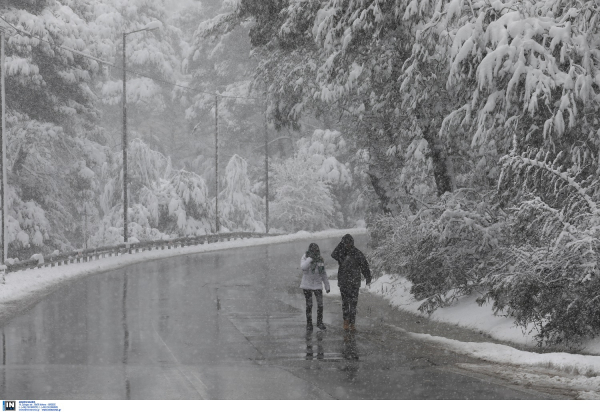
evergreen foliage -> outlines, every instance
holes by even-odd
[[[311,231],[325,229],[333,226],[334,210],[334,204],[329,186],[320,176],[316,170],[306,165],[305,161],[297,157],[293,157],[273,165],[272,170],[275,200],[272,204],[271,212],[273,226],[281,228],[289,232],[294,232],[300,230],[307,230]]]
[[[599,279],[598,260],[600,233],[598,203],[598,181],[591,177],[583,178],[580,173],[560,166],[560,155],[553,159],[543,150],[517,154],[514,150],[501,160],[502,170],[498,193],[490,192],[486,195],[472,191],[459,190],[442,198],[438,204],[421,208],[417,214],[377,218],[373,227],[375,250],[371,258],[377,271],[404,274],[413,284],[411,292],[421,303],[420,310],[430,313],[463,295],[478,293],[480,305],[490,301],[496,314],[513,317],[516,324],[526,329],[533,324],[539,344],[576,346],[584,340],[600,335]]]
[[[250,181],[247,174],[247,162],[238,155],[234,155],[229,161],[225,173],[225,187],[219,196],[219,202],[222,212],[220,216],[222,224],[230,230],[235,231],[256,231],[264,232],[265,226],[260,217],[261,205],[261,199],[255,194],[251,192]]]

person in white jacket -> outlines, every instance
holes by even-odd
[[[317,327],[322,330],[327,329],[323,323],[323,295],[322,290],[324,285],[327,293],[330,293],[330,286],[324,266],[324,261],[320,253],[319,246],[315,243],[311,243],[307,252],[301,257],[301,268],[303,275],[300,288],[302,288],[305,296],[306,302],[307,331],[312,331],[313,327],[312,322],[312,308],[313,304],[312,295],[314,293],[317,303]]]

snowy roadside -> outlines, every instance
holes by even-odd
[[[522,329],[516,326],[512,318],[494,315],[491,305],[479,306],[476,301],[478,295],[460,297],[453,305],[438,309],[430,316],[430,320],[452,324],[478,331],[485,333],[497,340],[535,348],[536,343],[530,330],[523,333]],[[410,293],[411,282],[403,277],[393,277],[389,275],[384,275],[373,281],[371,288],[366,290],[382,297],[389,301],[392,306],[421,316],[418,308],[422,302],[416,301]],[[586,342],[581,348],[581,352],[593,355],[600,355],[600,337]]]
[[[485,342],[467,342],[421,333],[415,333],[393,325],[388,325],[393,329],[406,333],[414,338],[439,345],[447,350],[463,354],[493,363],[482,365],[463,364],[459,367],[474,372],[498,376],[521,385],[542,387],[557,392],[568,390],[577,394],[579,399],[600,399],[600,355],[600,338],[586,342],[582,349],[585,354],[573,354],[561,352],[543,353],[543,354],[516,349],[507,345]],[[476,296],[467,296],[460,299],[452,306],[436,310],[429,319],[482,332],[498,340],[531,347],[536,346],[532,336],[524,335],[521,328],[515,326],[511,318],[494,315],[490,305],[479,306],[475,301]],[[363,287],[361,291],[381,296],[397,309],[420,315],[418,308],[420,304],[409,294],[411,282],[402,277],[394,278],[388,274],[373,281],[370,288]],[[334,279],[331,283],[331,295],[339,295],[338,282]]]
[[[427,334],[409,332],[394,325],[387,325],[394,329],[407,334],[417,339],[440,345],[446,349],[475,358],[493,363],[484,365],[462,364],[456,366],[474,372],[494,375],[527,387],[543,388],[550,392],[555,391],[559,392],[569,390],[575,392],[578,399],[593,399],[600,400],[600,356],[563,353],[545,353],[541,354],[519,350],[506,345],[484,342],[465,342]]]
[[[341,236],[347,233],[354,235],[364,234],[368,231],[362,227],[352,229],[329,230],[313,233],[302,231],[292,234],[261,238],[245,239],[191,246],[183,248],[146,251],[139,253],[108,257],[98,260],[61,266],[39,268],[16,272],[6,273],[5,284],[0,286],[0,319],[9,315],[21,301],[34,299],[53,290],[63,282],[92,274],[108,271],[136,263],[145,261],[199,253],[252,246],[283,243],[305,239],[320,239]]]

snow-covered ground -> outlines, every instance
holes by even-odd
[[[541,354],[519,350],[506,345],[484,342],[465,342],[427,334],[409,332],[401,328],[390,325],[391,327],[408,334],[415,338],[433,343],[456,352],[493,363],[494,364],[478,365],[464,364],[459,367],[476,372],[485,373],[502,377],[510,381],[527,386],[548,388],[552,391],[563,391],[570,390],[578,393],[578,399],[600,399],[600,356],[563,353],[545,353]]]
[[[98,260],[67,265],[27,270],[9,273],[5,277],[5,284],[0,284],[0,319],[14,309],[15,303],[40,296],[66,281],[93,274],[108,271],[139,262],[176,256],[205,252],[259,245],[282,243],[305,239],[321,239],[339,236],[340,238],[347,233],[356,235],[368,233],[365,228],[356,228],[353,229],[329,230],[311,233],[302,231],[292,234],[261,238],[243,239],[171,249],[146,251],[139,253],[108,257]]]
[[[510,342],[521,345],[532,347],[536,346],[532,331],[524,331],[519,327],[515,326],[513,319],[509,317],[494,315],[491,304],[480,306],[476,303],[477,295],[462,297],[453,305],[436,310],[429,318],[433,320],[457,325],[486,333],[497,340]],[[382,296],[394,306],[400,309],[419,314],[418,308],[422,302],[416,301],[410,293],[411,283],[407,278],[384,275],[374,281],[368,290],[372,293]],[[584,354],[600,355],[600,338],[585,342],[581,349]]]

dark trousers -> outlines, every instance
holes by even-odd
[[[343,319],[348,320],[351,325],[355,323],[357,303],[358,302],[359,288],[345,288],[340,290],[342,299],[342,305]]]
[[[317,324],[322,324],[323,320],[323,297],[322,290],[313,290],[303,289],[306,302],[306,316],[308,324],[312,324],[312,306],[313,308],[312,292],[315,295],[317,303]]]

